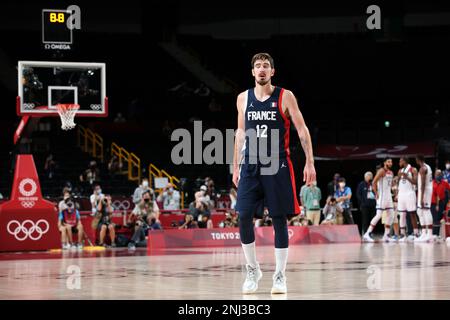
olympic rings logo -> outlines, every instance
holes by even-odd
[[[44,234],[48,232],[49,228],[49,224],[45,219],[40,219],[35,223],[31,220],[26,220],[21,223],[16,220],[11,220],[7,225],[7,231],[12,235],[19,241],[23,241],[29,238],[34,241],[40,240]],[[15,226],[15,228],[12,227],[13,223]],[[23,236],[19,235],[23,234]]]
[[[90,107],[92,110],[97,111],[102,109],[102,105],[100,104],[91,104]]]
[[[21,203],[22,207],[26,208],[30,208],[34,207],[35,203],[34,201],[21,201]]]
[[[294,235],[294,230],[290,229],[288,229],[288,236],[290,240]]]
[[[30,179],[31,178],[26,178],[21,181],[19,185],[19,191],[23,196],[28,197],[34,196],[37,190],[37,185],[34,180]],[[25,190],[25,186],[26,186],[29,185],[31,186],[31,189],[28,191]]]
[[[113,206],[115,210],[129,210],[131,206],[130,201],[126,200],[122,201],[118,200],[116,200],[113,202]]]

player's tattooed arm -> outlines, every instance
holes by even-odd
[[[310,133],[308,127],[307,127],[302,114],[299,109],[297,101],[293,93],[289,90],[285,90],[283,96],[283,103],[286,107],[294,125],[297,130],[302,147],[305,153],[307,163],[314,163],[313,151]]]
[[[295,127],[298,133],[305,155],[306,159],[306,163],[303,172],[303,180],[307,185],[313,183],[311,182],[316,181],[316,173],[314,165],[314,159],[311,138],[310,134],[303,117],[299,109],[297,101],[293,93],[288,90],[284,90],[282,98],[283,103],[281,107],[284,113],[284,105],[287,111],[291,118],[291,120]]]
[[[299,134],[300,138],[300,140],[302,147],[305,152],[305,154],[309,154],[312,153],[312,147],[310,141],[311,140],[307,138],[307,134],[310,134],[308,133],[303,132],[303,134]]]

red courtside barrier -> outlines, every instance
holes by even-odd
[[[32,155],[18,155],[17,158],[13,186],[11,196],[11,200],[5,202],[0,205],[0,251],[19,251],[46,250],[60,247],[60,234],[57,225],[57,211],[54,203],[43,199],[40,186],[39,180]]]
[[[239,228],[215,228],[213,229],[194,229],[153,231],[149,232],[148,243],[148,250],[172,248],[193,247],[215,247],[240,246]],[[357,225],[336,225],[334,226],[311,226],[307,227],[301,226],[291,226],[288,228],[290,245],[329,243],[360,243],[361,241]],[[274,245],[273,227],[261,227],[255,229],[256,245]]]

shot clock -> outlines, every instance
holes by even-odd
[[[70,17],[71,13],[66,10],[56,9],[42,9],[42,42],[45,49],[63,49],[70,50],[73,40],[73,33],[71,29],[67,27],[67,21]]]

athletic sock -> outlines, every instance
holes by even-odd
[[[276,269],[275,273],[282,272],[283,274],[285,273],[288,256],[288,248],[275,248],[276,268]]]
[[[251,242],[253,243],[245,244],[242,243],[242,247],[244,252],[245,260],[246,258],[246,263],[250,265],[250,266],[254,268],[257,266],[256,255],[256,251],[255,242]]]

